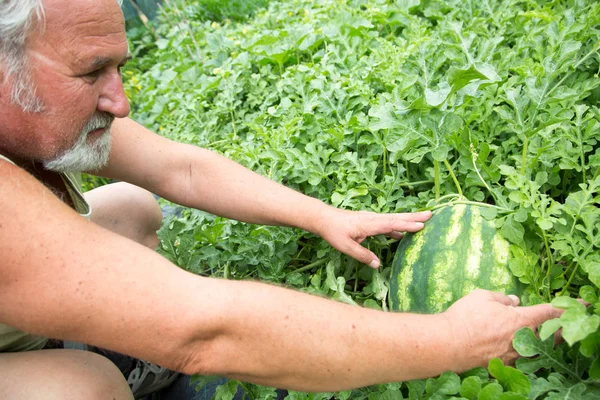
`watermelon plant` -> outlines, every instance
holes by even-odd
[[[493,359],[487,369],[475,369],[459,376],[449,372],[428,380],[392,383],[338,393],[313,394],[289,392],[287,399],[589,399],[600,398],[600,151],[598,141],[600,130],[600,3],[592,0],[485,0],[468,2],[456,0],[301,0],[273,1],[247,19],[209,21],[200,3],[189,0],[170,0],[150,34],[139,29],[130,33],[132,51],[137,58],[124,72],[127,92],[133,104],[133,118],[169,138],[212,149],[269,178],[341,208],[389,212],[437,209],[441,217],[462,202],[482,215],[473,226],[458,221],[466,233],[479,226],[489,236],[492,228],[508,242],[507,268],[520,286],[522,304],[551,303],[566,310],[562,317],[542,325],[537,336],[531,330],[518,331],[513,343],[522,357],[513,368]],[[184,210],[181,216],[167,221],[161,230],[162,254],[178,265],[197,274],[275,282],[351,304],[388,311],[398,296],[394,254],[412,245],[377,236],[364,242],[383,262],[378,271],[344,257],[312,234],[291,229],[243,224],[194,210]],[[249,398],[275,398],[274,389],[230,381],[218,389],[218,399],[230,399],[240,387]],[[481,280],[451,281],[458,293]],[[447,223],[438,231],[445,241],[458,228]],[[435,256],[423,250],[412,255],[423,262]],[[491,261],[482,256],[478,268],[489,273]],[[559,328],[565,341],[555,346],[552,336]],[[457,253],[474,246],[463,244],[450,246]],[[584,298],[590,305],[581,305],[575,298]],[[422,246],[436,247],[429,238]]]

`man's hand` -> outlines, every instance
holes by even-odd
[[[396,239],[402,238],[403,232],[416,232],[423,228],[424,224],[432,215],[430,211],[414,213],[380,214],[372,212],[360,211],[356,212],[337,209],[332,207],[327,207],[326,211],[320,216],[317,232],[324,239],[334,248],[374,268],[379,268],[380,262],[375,254],[360,244],[369,236],[384,234]]]
[[[476,290],[458,301],[442,314],[450,325],[450,332],[455,338],[457,352],[454,356],[453,370],[461,372],[476,366],[487,367],[489,361],[493,358],[500,358],[506,364],[512,364],[519,356],[512,345],[515,332],[523,327],[529,327],[535,331],[539,325],[547,320],[559,317],[564,310],[554,308],[549,304],[543,304],[525,307],[519,307],[520,302],[517,296],[482,290]]]

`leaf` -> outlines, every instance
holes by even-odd
[[[441,82],[438,86],[438,90],[434,90],[427,88],[425,91],[425,99],[427,104],[432,107],[436,107],[440,105],[445,102],[452,90],[451,86],[446,82]]]
[[[568,344],[572,346],[573,344],[582,340],[597,331],[600,326],[600,316],[596,315],[588,315],[585,309],[576,308],[572,308],[567,310],[561,315],[560,320],[562,328],[562,336]]]
[[[501,81],[501,78],[500,78],[492,65],[483,63],[476,63],[461,69],[451,69],[448,75],[448,82],[451,87],[453,92],[456,92],[473,82],[477,82],[479,86],[485,83],[492,83]]]
[[[562,325],[560,320],[557,317],[556,319],[552,319],[547,321],[542,324],[540,329],[539,332],[540,338],[541,340],[545,340],[547,339],[554,334],[557,330],[561,328]]]
[[[460,379],[458,375],[452,372],[446,372],[436,379],[432,378],[426,380],[426,391],[432,398],[435,396],[453,395],[458,393],[460,390]]]
[[[376,121],[369,123],[369,129],[373,131],[377,131],[383,129],[391,129],[395,128],[399,125],[395,118],[393,114],[393,104],[386,102],[381,103],[374,106],[369,110],[369,117],[374,118]]]
[[[503,387],[499,384],[494,382],[484,386],[479,395],[479,400],[495,400],[499,399],[503,392]]]
[[[583,399],[587,398],[592,399],[592,397],[580,396],[580,394],[584,392],[586,388],[582,383],[577,383],[570,381],[562,375],[556,373],[552,373],[546,378],[535,378],[532,382],[532,389],[530,393],[530,398],[541,398],[542,395],[547,394],[548,396],[542,398],[563,399]]]
[[[571,298],[567,296],[560,296],[553,299],[551,303],[553,307],[565,309],[585,309],[585,306],[577,301],[576,299]]]
[[[470,400],[477,400],[482,388],[482,383],[480,378],[476,376],[469,376],[462,381],[460,391],[461,396]]]
[[[587,357],[591,357],[594,355],[600,354],[600,332],[595,332],[582,340],[580,350],[583,355]]]
[[[514,243],[520,243],[523,238],[524,232],[525,232],[523,226],[519,223],[515,221],[513,216],[509,215],[502,226],[501,230],[501,234],[508,240]]]
[[[577,377],[577,373],[572,368],[564,359],[563,353],[560,347],[554,348],[553,338],[549,338],[543,341],[535,337],[534,332],[529,328],[523,328],[516,332],[513,342],[513,346],[520,355],[527,358],[521,358],[516,361],[516,365],[519,370],[528,374],[532,374],[541,369],[547,369],[556,371],[573,377]]]
[[[504,365],[500,359],[497,358],[490,360],[488,368],[491,375],[496,378],[503,387],[508,390],[518,394],[527,395],[531,389],[531,385],[527,377],[520,371],[514,368]]]
[[[215,395],[215,400],[232,400],[236,394],[239,386],[239,382],[234,380],[228,380],[223,384],[217,387]]]
[[[595,262],[591,261],[593,262],[588,262],[584,267],[588,274],[589,279],[598,287],[600,287],[600,262]]]

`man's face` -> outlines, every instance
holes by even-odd
[[[123,16],[116,0],[45,0],[45,26],[37,28],[27,41],[26,50],[31,80],[43,109],[37,113],[27,112],[9,100],[10,80],[4,82],[0,88],[0,151],[22,158],[42,161],[49,168],[61,171],[88,169],[101,166],[108,153],[110,146],[110,126],[114,117],[126,117],[129,112],[129,105],[123,90],[119,69],[126,62],[128,51]]]

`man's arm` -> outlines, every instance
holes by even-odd
[[[400,232],[419,231],[431,213],[384,214],[345,211],[330,206],[317,199],[306,196],[261,176],[234,162],[211,151],[194,146],[177,143],[157,135],[130,119],[116,119],[113,126],[113,144],[109,165],[97,174],[133,183],[176,203],[233,219],[253,223],[297,227],[319,235],[339,250],[367,264],[378,266],[377,256],[359,244],[369,235],[386,234],[399,239]]]
[[[372,384],[433,376],[447,369],[462,370],[486,363],[490,357],[500,356],[509,361],[515,357],[510,347],[511,334],[521,325],[534,326],[558,313],[547,305],[530,308],[515,307],[484,297],[489,291],[466,299],[445,314],[430,316],[386,313],[351,306],[265,284],[204,278],[185,272],[145,247],[110,232],[80,217],[26,172],[4,161],[0,162],[0,321],[26,331],[51,337],[85,342],[131,355],[187,373],[216,374],[239,378],[265,385],[311,391],[339,390]],[[479,313],[469,312],[476,306]]]

